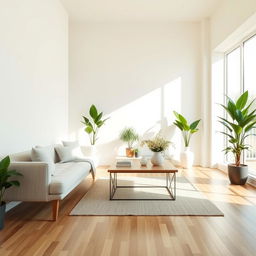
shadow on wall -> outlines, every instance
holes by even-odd
[[[174,117],[172,111],[185,112],[185,114],[189,115],[195,111],[194,106],[181,104],[183,102],[182,85],[182,81],[181,77],[179,77],[162,86],[130,102],[120,106],[112,111],[108,111],[107,116],[111,117],[99,131],[99,139],[97,145],[97,151],[100,157],[99,162],[101,164],[109,164],[112,162],[116,155],[125,155],[125,146],[119,139],[120,131],[127,126],[131,126],[135,128],[140,135],[142,139],[148,139],[153,137],[159,132],[165,137],[170,140],[175,144],[175,150],[171,149],[168,154],[173,156],[174,158],[178,158],[181,147],[181,142],[180,133],[176,137],[177,132],[173,125]],[[74,140],[78,140],[82,146],[89,146],[88,136],[84,131],[82,124],[78,130],[71,133],[69,139]],[[127,101],[124,98],[123,102]]]

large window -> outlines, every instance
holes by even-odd
[[[239,46],[238,48],[227,54],[226,61],[227,68],[226,71],[226,77],[227,93],[230,98],[236,98],[240,95],[241,91],[241,65],[241,50]]]
[[[244,41],[236,48],[225,55],[226,68],[225,77],[225,90],[228,96],[233,99],[237,99],[240,94],[245,91],[248,90],[251,97],[256,99],[256,34],[254,36]],[[249,151],[244,154],[244,162],[249,165],[250,169],[250,174],[256,176],[256,136],[250,136],[247,141],[252,147]],[[229,156],[227,160],[232,162],[232,156]],[[251,133],[256,135],[256,128]],[[254,106],[256,107],[256,103]]]

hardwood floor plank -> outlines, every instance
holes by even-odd
[[[234,255],[245,256],[256,255],[256,189],[249,185],[243,186],[230,185],[227,176],[223,173],[215,169],[197,167],[190,170],[180,170],[180,174],[184,175],[188,180],[224,213],[224,217],[168,216],[69,216],[70,212],[92,185],[92,180],[88,178],[60,203],[59,219],[55,222],[49,221],[51,217],[51,204],[45,203],[22,203],[7,213],[5,227],[0,233],[0,256],[28,255],[67,256],[73,255],[100,256],[130,255],[134,256],[153,255],[181,255],[213,256],[222,255],[229,256]],[[105,167],[98,168],[98,176],[108,176]],[[148,175],[154,177],[153,173]]]

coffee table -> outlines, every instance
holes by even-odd
[[[131,167],[117,167],[114,165],[108,168],[109,176],[109,200],[176,200],[176,174],[179,170],[169,161],[165,161],[162,166],[154,166],[150,164],[146,166],[141,166],[139,161],[133,163]],[[153,174],[165,174],[165,185],[161,186],[122,186],[118,185],[118,179],[117,175],[124,173],[129,174],[133,173],[138,174],[144,173]],[[157,199],[136,199],[124,198],[120,199],[118,198],[114,198],[115,193],[117,189],[121,189],[124,188],[165,188],[170,196],[169,198]]]

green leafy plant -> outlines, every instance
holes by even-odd
[[[4,204],[4,196],[6,189],[7,189],[13,186],[20,186],[20,182],[16,180],[10,180],[11,177],[16,176],[21,176],[23,175],[15,170],[9,170],[10,160],[9,156],[6,157],[0,161],[0,205]]]
[[[91,105],[89,112],[90,117],[87,117],[83,116],[83,120],[82,123],[85,124],[85,132],[88,133],[90,140],[91,145],[95,145],[96,141],[97,141],[98,137],[97,138],[99,128],[103,126],[108,118],[104,119],[103,118],[103,112],[100,112],[100,114],[95,106],[96,105]]]
[[[181,130],[185,146],[186,147],[190,146],[189,145],[192,134],[196,133],[199,129],[197,127],[200,121],[201,121],[200,119],[195,121],[190,124],[188,122],[185,118],[185,117],[175,111],[173,111],[173,112],[176,117],[177,118],[173,124],[179,128]]]
[[[241,155],[243,151],[249,149],[250,145],[245,144],[245,139],[252,134],[248,133],[254,128],[256,128],[256,109],[253,109],[250,113],[250,109],[255,99],[248,104],[247,105],[248,97],[248,90],[238,98],[236,102],[235,102],[227,96],[227,105],[220,104],[224,109],[228,116],[228,118],[219,117],[219,121],[226,129],[226,131],[221,133],[228,137],[229,144],[224,150],[226,154],[230,152],[234,154],[235,160],[235,165],[240,167],[241,163]]]
[[[133,148],[133,144],[137,141],[138,141],[139,137],[138,133],[136,132],[134,128],[130,127],[126,128],[125,128],[121,131],[120,135],[120,139],[125,142],[127,143],[129,149],[132,149]]]
[[[166,150],[169,146],[171,143],[171,142],[166,140],[160,136],[159,135],[157,136],[151,140],[143,140],[141,144],[143,147],[146,144],[151,151],[156,152],[162,152]]]

